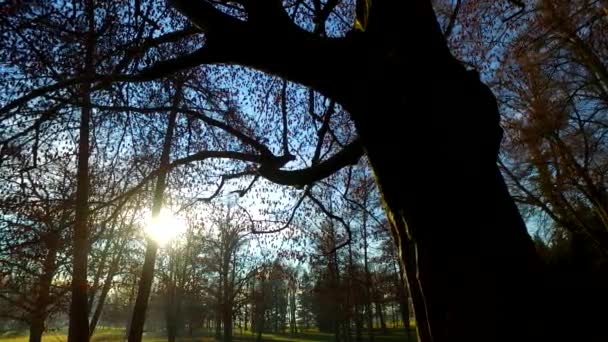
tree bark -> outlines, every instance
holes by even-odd
[[[223,315],[222,319],[223,323],[223,341],[226,342],[231,342],[232,340],[232,330],[233,326],[232,317],[232,310],[227,309],[226,307],[223,311]]]
[[[479,81],[468,80],[462,68],[444,79],[444,85],[432,84],[419,74],[420,82],[411,86],[420,90],[384,89],[385,93],[374,95],[368,102],[376,107],[356,106],[350,112],[363,108],[362,113],[353,115],[381,192],[391,227],[391,233],[397,245],[414,301],[417,324],[422,341],[448,341],[463,340],[506,341],[518,338],[509,325],[513,317],[520,317],[529,331],[536,331],[530,311],[522,313],[522,308],[538,305],[538,300],[533,298],[531,288],[538,288],[539,261],[521,218],[508,192],[496,165],[497,141],[496,133],[498,126],[496,108],[484,108],[485,101],[493,102],[481,88]],[[411,119],[405,124],[389,123],[395,119],[371,117],[370,113],[395,113],[406,110]],[[477,317],[476,330],[472,333],[468,324],[471,317]],[[401,158],[393,154],[389,146],[399,146]],[[426,127],[428,136],[423,138],[417,131]],[[399,95],[406,92],[415,92],[414,97]],[[472,129],[480,124],[482,128],[477,132]],[[417,96],[427,101],[412,100]],[[477,201],[463,200],[463,196]],[[403,166],[401,159],[409,161]],[[402,78],[412,77],[403,73]],[[445,165],[453,166],[447,171]]]
[[[87,278],[87,269],[89,242],[89,228],[88,224],[89,210],[88,204],[89,194],[89,126],[92,113],[91,102],[91,82],[94,72],[94,57],[96,40],[95,31],[94,5],[92,0],[87,0],[86,5],[88,29],[85,46],[85,56],[82,73],[90,79],[80,85],[80,95],[82,103],[80,121],[78,155],[76,200],[75,217],[72,242],[73,256],[72,265],[71,302],[69,316],[68,342],[87,342],[89,337],[87,289],[88,285]]]
[[[88,167],[89,147],[89,132],[90,108],[83,107],[81,113],[81,123],[80,132],[78,172],[77,181],[76,216],[74,225],[73,242],[73,265],[72,288],[72,299],[70,309],[70,320],[68,337],[69,342],[82,341],[87,341],[88,335],[87,270],[88,240],[88,205],[89,183]],[[89,90],[84,89],[83,94]],[[89,88],[86,84],[83,88]],[[87,93],[84,97],[89,98]]]
[[[511,341],[521,339],[519,331],[526,331],[531,338],[547,339],[547,318],[542,291],[542,268],[531,239],[496,164],[502,132],[499,126],[499,115],[495,97],[474,73],[469,72],[449,54],[442,42],[438,42],[431,29],[419,34],[413,34],[415,27],[409,27],[409,32],[395,32],[395,39],[409,37],[408,46],[401,46],[383,36],[369,45],[377,46],[364,57],[366,66],[358,75],[360,87],[342,96],[342,105],[350,112],[362,140],[376,180],[390,224],[390,229],[406,271],[406,277],[414,302],[419,340],[426,341]],[[403,23],[394,14],[384,13],[386,21]],[[430,4],[417,14],[434,16]],[[512,318],[517,317],[522,329],[512,329]],[[475,316],[475,328],[471,329],[470,318]],[[419,25],[421,18],[410,18]],[[408,13],[406,8],[395,13]]]
[[[392,235],[397,244],[414,300],[419,332],[425,341],[481,340],[497,341],[517,339],[508,322],[514,317],[521,317],[530,331],[536,331],[529,311],[522,314],[521,309],[539,304],[530,294],[537,285],[540,264],[523,222],[509,194],[496,165],[497,141],[496,133],[498,126],[496,108],[484,108],[484,102],[490,100],[478,80],[468,80],[464,70],[446,72],[454,74],[443,81],[444,85],[430,85],[431,81],[420,82],[412,87],[428,91],[417,95],[428,101],[416,101],[398,94],[413,90],[385,89],[387,93],[377,94],[368,103],[386,102],[354,117],[383,198],[385,210],[390,221]],[[405,124],[387,124],[392,118],[371,119],[370,112],[394,113],[405,110],[416,117]],[[399,146],[402,158],[409,161],[405,166],[399,165],[389,146]],[[475,334],[467,329],[470,316],[479,318]],[[423,127],[429,128],[426,138],[416,132]],[[466,194],[467,199],[478,199],[473,202],[461,199]],[[475,126],[482,127],[480,132],[473,131]],[[446,171],[445,165],[454,166]],[[402,109],[400,102],[408,107]],[[495,123],[484,123],[490,119]]]
[[[42,335],[44,331],[44,325],[45,319],[41,317],[33,317],[30,322],[29,331],[29,342],[41,342],[42,340]]]
[[[399,309],[404,326],[407,334],[409,333],[410,324],[409,301],[407,288],[408,287],[404,288],[403,283],[407,285],[404,279],[404,276],[402,264],[400,262],[396,262],[397,266],[395,270],[397,274],[397,278],[396,285],[398,293],[398,297],[399,303],[398,302]]]

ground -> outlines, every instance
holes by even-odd
[[[331,342],[335,341],[333,334],[323,333],[311,331],[293,335],[291,334],[263,334],[263,342],[270,342],[275,341],[280,342]],[[114,342],[123,341],[123,334],[121,330],[113,329],[108,329],[100,332],[93,337],[91,342]],[[378,331],[374,336],[374,342],[387,342],[406,341],[405,332],[403,328],[390,329],[387,335],[381,335]],[[43,336],[43,342],[65,342],[67,339],[65,334],[59,333],[50,333]],[[235,331],[234,342],[251,342],[256,341],[256,336],[250,333],[239,334]],[[211,337],[197,337],[195,338],[186,338],[178,339],[178,342],[215,342],[215,339]],[[28,342],[28,336],[6,337],[0,336],[0,342]],[[163,337],[145,336],[143,342],[165,342],[167,338]],[[365,333],[362,341],[367,341]]]

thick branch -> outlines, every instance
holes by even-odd
[[[300,187],[310,184],[328,177],[337,171],[349,165],[356,164],[364,152],[362,142],[358,139],[348,145],[343,149],[328,159],[314,166],[308,168],[297,170],[290,170],[270,169],[262,165],[259,170],[261,176],[275,183],[283,185],[290,185]]]
[[[242,65],[275,75],[317,89],[326,95],[335,97],[339,101],[344,86],[339,80],[353,71],[353,57],[359,56],[354,46],[354,37],[338,38],[327,38],[319,37],[300,28],[291,21],[278,1],[245,1],[250,19],[246,22],[235,18],[216,9],[210,2],[202,0],[172,0],[171,3],[195,25],[205,32],[206,45],[200,50],[190,55],[162,62],[143,72],[147,79],[156,78],[201,64],[221,63]],[[337,77],[327,77],[332,74]]]

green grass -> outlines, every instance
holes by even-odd
[[[266,333],[262,335],[262,341],[267,342],[332,342],[336,340],[332,333],[325,333],[312,330],[295,334],[272,334]],[[405,330],[402,328],[389,328],[388,332],[385,336],[378,330],[374,330],[374,341],[381,342],[398,342],[408,341]],[[238,329],[235,329],[235,334],[233,340],[236,342],[255,342],[257,335],[249,332],[242,334],[239,333]],[[362,335],[362,341],[367,341],[367,334],[365,330]],[[411,333],[410,340],[413,341],[414,336],[412,331]],[[355,340],[354,334],[351,341]]]
[[[292,334],[262,334],[262,341],[267,342],[334,342],[334,335],[330,333],[324,333],[316,331],[307,331],[302,333]],[[405,332],[403,328],[391,328],[386,335],[380,334],[380,331],[375,331],[374,338],[374,342],[387,342],[408,341]],[[94,335],[91,342],[122,342],[124,334],[122,330],[118,329],[102,330]],[[239,342],[255,342],[257,335],[250,332],[240,333],[238,329],[235,329],[235,334],[232,341]],[[43,342],[63,342],[67,341],[66,334],[59,332],[47,334],[43,335]],[[211,337],[204,336],[192,338],[179,338],[177,342],[215,342],[216,340]],[[28,336],[20,336],[18,337],[0,337],[0,342],[28,342]],[[167,337],[159,336],[145,336],[143,341],[148,342],[165,342]],[[367,335],[364,331],[363,336],[363,341],[367,341]]]

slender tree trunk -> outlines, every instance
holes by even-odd
[[[168,342],[175,342],[177,335],[177,325],[176,290],[175,281],[171,280],[173,283],[169,287],[167,306],[166,324],[167,332],[167,338]]]
[[[297,287],[294,287],[290,292],[290,319],[291,333],[294,334],[298,333],[297,322],[296,317],[297,305],[297,301],[296,297],[297,295],[296,290],[297,292]]]
[[[141,342],[145,322],[146,314],[153,278],[155,262],[158,246],[156,242],[151,239],[147,239],[147,244],[142,271],[142,276],[139,282],[138,290],[133,311],[130,327],[128,339],[129,342]]]
[[[227,306],[223,311],[223,341],[226,342],[231,342],[232,340],[232,331],[233,327],[232,316],[232,310]]]
[[[250,304],[245,303],[244,308],[245,312],[244,313],[244,330],[247,331],[248,329],[248,323],[250,312]],[[249,290],[250,283],[248,280],[245,285],[245,296],[249,295],[250,291]]]
[[[216,314],[216,318],[215,335],[216,339],[222,338],[222,322],[224,318],[225,306],[225,288],[226,288],[225,284],[227,280],[225,273],[228,271],[225,271],[225,254],[222,254],[222,258],[220,268],[218,271],[219,272],[218,293],[217,297],[218,303]]]
[[[382,332],[382,334],[387,334],[387,328],[384,315],[382,303],[378,300],[377,300],[375,304],[376,311]]]
[[[131,321],[128,339],[129,342],[141,342],[146,317],[146,313],[154,275],[154,271],[158,244],[152,239],[148,237],[143,267],[136,300]],[[156,219],[159,215],[161,211],[164,198],[164,192],[166,185],[166,181],[169,171],[169,167],[171,147],[177,116],[177,111],[171,111],[169,118],[160,161],[159,170],[155,187],[152,208],[152,220]],[[182,82],[177,85],[176,93],[174,99],[174,106],[180,103]]]
[[[101,292],[98,299],[90,321],[89,330],[89,336],[92,337],[96,329],[97,325],[102,313],[106,298],[112,286],[112,282],[118,270],[119,264],[125,249],[125,244],[123,240],[123,243],[114,259],[110,266],[102,287]]]
[[[166,322],[167,338],[168,342],[175,342],[177,335],[177,274],[177,266],[176,255],[171,255],[169,262],[169,274],[166,285],[167,289],[166,298],[166,318]]]
[[[408,294],[407,288],[402,284],[406,284],[404,280],[403,270],[400,262],[395,262],[393,265],[397,264],[398,266],[395,271],[397,274],[397,280],[396,285],[398,292],[398,296],[399,304],[398,302],[399,309],[404,326],[406,330],[406,333],[409,332],[410,323],[409,306]]]
[[[128,307],[130,311],[130,315],[131,317],[134,309],[134,303],[136,296],[136,291],[137,283],[134,282],[130,288],[130,290],[128,302]],[[125,329],[124,340],[127,340],[131,329],[130,330],[132,320],[127,320]]]
[[[354,319],[355,327],[355,342],[361,342],[362,338],[362,334],[361,319],[359,311],[359,306],[356,304],[354,304],[352,309]],[[353,260],[352,245],[352,241],[349,241],[348,245],[349,265],[349,280],[348,285],[349,297],[350,299],[350,294],[354,289],[353,285],[353,280],[355,275],[354,270]],[[350,324],[349,326],[349,336],[350,334]]]
[[[42,340],[42,335],[44,331],[45,318],[43,317],[37,316],[32,318],[30,321],[29,330],[29,342],[41,342]]]
[[[216,339],[220,339],[222,336],[222,321],[221,311],[219,311],[218,313],[217,311],[217,316],[215,319],[215,323],[214,327],[215,331],[215,337]]]
[[[244,322],[244,331],[247,331],[248,329],[249,312],[248,307],[249,306],[245,305]]]
[[[93,310],[93,306],[97,292],[99,288],[99,283],[101,280],[106,263],[108,257],[110,253],[110,250],[113,244],[112,241],[107,241],[101,253],[101,257],[98,261],[98,266],[93,279],[93,283],[88,294],[88,306],[89,315]],[[114,229],[111,229],[108,235],[111,236]],[[92,334],[89,330],[90,336],[92,336]]]
[[[364,261],[365,283],[365,293],[366,299],[365,306],[365,310],[367,322],[368,338],[370,342],[374,342],[373,329],[373,316],[371,304],[372,299],[371,291],[372,281],[368,263],[368,249],[367,226],[367,214],[365,210],[363,210],[362,229],[364,249]],[[364,196],[363,200],[364,204],[364,208],[367,209],[368,189],[366,183],[363,197]]]
[[[347,278],[345,296],[345,302],[343,308],[343,318],[344,316],[343,325],[344,335],[346,342],[351,342],[351,329],[352,307],[351,302],[352,280],[352,271],[350,268],[351,264],[350,247],[350,241],[349,244],[349,263],[346,268],[345,275]]]
[[[255,327],[257,331],[257,335],[256,342],[262,342],[262,334],[264,330],[266,322],[265,311],[266,313],[266,287],[264,283],[266,281],[262,280],[260,282],[260,294],[261,292],[260,300],[256,302],[255,315]]]
[[[71,300],[69,317],[68,342],[87,342],[89,337],[87,289],[88,285],[87,278],[87,261],[89,246],[89,229],[88,225],[89,211],[88,203],[89,195],[89,134],[92,111],[91,106],[91,81],[85,81],[80,88],[81,105],[78,154],[76,202],[72,247],[73,251],[72,269]],[[85,60],[83,66],[83,73],[92,78],[95,71],[94,57],[96,40],[95,29],[94,4],[92,0],[85,2],[88,27],[85,48]]]
[[[361,315],[359,305],[356,305],[355,308],[355,338],[356,342],[361,342],[362,340],[362,326],[363,324]]]
[[[48,234],[44,240],[47,249],[47,253],[44,260],[43,271],[39,279],[35,307],[30,320],[30,329],[29,342],[40,342],[43,334],[46,320],[48,315],[47,310],[50,303],[50,292],[53,278],[57,269],[57,256],[59,245],[59,234],[53,231]]]

